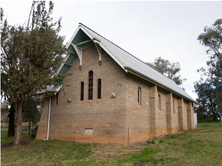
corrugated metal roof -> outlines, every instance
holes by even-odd
[[[35,94],[43,94],[48,92],[52,92],[56,94],[57,93],[59,92],[62,87],[62,85],[58,86],[52,85],[48,85],[50,86],[47,86],[45,90],[39,91]]]
[[[121,68],[127,72],[129,70],[141,76],[142,77],[147,79],[154,83],[181,96],[185,97],[185,98],[195,102],[195,100],[190,96],[181,88],[171,80],[162,74],[153,69],[137,58],[118,46],[84,25],[80,23],[78,27],[67,46],[67,48],[69,48],[71,43],[77,44],[79,42],[74,40],[78,37],[75,36],[78,34],[79,30],[83,31],[92,41],[96,41],[114,60],[118,63]]]

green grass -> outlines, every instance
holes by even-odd
[[[209,122],[198,123],[198,130],[192,131],[187,131],[180,133],[150,140],[149,140],[126,146],[121,145],[88,143],[79,143],[71,141],[62,141],[54,140],[46,141],[32,140],[30,144],[25,146],[23,145],[9,149],[2,149],[1,159],[2,165],[55,165],[62,166],[69,165],[80,166],[89,165],[104,166],[108,165],[127,166],[162,165],[169,165],[174,166],[181,165],[186,166],[190,165],[211,166],[222,166],[222,124]],[[2,143],[12,142],[13,138],[7,138],[7,131],[2,131]],[[22,135],[22,139],[32,139],[27,136],[27,131],[23,131]]]
[[[91,144],[87,143],[83,144],[74,142],[66,141],[57,141],[59,140],[45,141],[33,140],[31,144],[29,144],[27,149],[23,149],[24,145],[19,145],[18,147],[14,147],[11,149],[2,149],[2,163],[5,163],[5,165],[9,164],[10,165],[63,165],[63,162],[72,164],[76,165],[80,164],[82,159],[89,157],[90,154],[92,154],[91,149],[97,146],[97,144]],[[23,138],[27,138],[23,132]],[[4,135],[6,134],[2,134],[2,136]],[[10,138],[9,141],[11,141]],[[87,161],[86,164],[87,166]]]
[[[1,131],[1,144],[6,143],[4,142],[9,142],[14,140],[14,137],[7,137],[8,133],[8,131]],[[22,130],[22,137],[21,135],[22,139],[31,139],[29,135],[28,134],[28,130]]]

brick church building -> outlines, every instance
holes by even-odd
[[[85,142],[93,142],[116,143],[127,144],[138,141],[165,134],[172,134],[181,131],[194,129],[194,113],[193,102],[195,102],[190,96],[170,79],[156,71],[137,58],[89,28],[80,23],[67,46],[69,53],[64,62],[57,71],[57,75],[69,74],[66,77],[60,80],[61,84],[56,84],[49,87],[47,91],[53,92],[54,95],[45,98],[38,129],[36,139],[44,139],[71,140]]]

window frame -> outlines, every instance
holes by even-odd
[[[176,110],[175,105],[175,100],[173,98],[173,111],[174,115],[176,111],[175,108]]]
[[[158,109],[161,110],[161,96],[162,95],[158,94]]]
[[[88,88],[88,100],[93,100],[93,71],[91,71],[93,70],[89,71],[89,75],[88,80],[89,81]]]
[[[60,104],[59,103],[59,92],[57,92],[56,95],[56,105]]]
[[[141,87],[138,87],[137,93],[138,97],[138,98],[137,102],[138,100],[138,105],[140,105],[141,107],[142,103],[142,92]]]
[[[102,95],[101,97],[102,87],[102,80],[99,78],[97,81],[97,99],[101,99]]]
[[[80,101],[84,101],[84,83],[85,82],[81,81],[80,86]]]

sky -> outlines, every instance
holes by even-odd
[[[60,32],[60,36],[65,36],[65,42],[67,43],[70,39],[78,26],[80,22],[87,26],[101,35],[119,46],[136,57],[145,62],[153,62],[156,58],[161,57],[170,61],[171,62],[179,62],[181,69],[180,74],[182,77],[187,79],[182,86],[189,95],[195,99],[198,97],[194,92],[194,82],[200,80],[200,73],[197,73],[197,69],[206,66],[206,61],[208,61],[210,56],[206,54],[207,48],[201,45],[197,39],[200,34],[204,32],[204,27],[206,26],[210,27],[217,19],[222,18],[222,1],[83,1],[61,0],[55,0],[54,3],[55,3],[53,16],[55,22],[62,16],[62,28]],[[4,11],[4,16],[10,25],[26,25],[32,2],[31,0],[1,0],[0,5]]]

